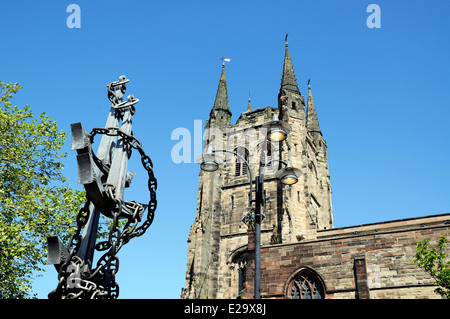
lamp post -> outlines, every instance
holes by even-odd
[[[287,166],[277,171],[275,175],[283,184],[288,185],[295,184],[302,173],[299,169],[293,168],[289,161],[283,161],[274,159],[266,163],[263,167],[259,166],[259,174],[255,179],[255,265],[254,296],[255,299],[260,299],[261,255],[261,205],[264,205],[265,199],[263,187],[264,179],[264,173],[267,166],[271,163],[277,161]],[[244,162],[248,169],[250,180],[249,206],[251,209],[252,201],[252,186],[253,180],[250,166],[243,156],[233,151],[219,149],[215,150],[209,145],[206,154],[201,154],[197,162],[200,162],[202,171],[212,172],[218,170],[220,162],[222,162],[222,158],[214,154],[218,152],[225,152],[233,154],[237,156]],[[281,142],[285,140],[290,129],[290,124],[279,120],[275,113],[272,121],[263,126],[268,129],[267,137],[270,141]]]
[[[265,205],[264,186],[264,173],[267,166],[272,162],[277,161],[287,166],[279,170],[274,174],[280,181],[282,183],[286,185],[291,185],[297,183],[298,179],[302,173],[299,169],[292,167],[289,161],[283,161],[274,159],[265,164],[263,168],[260,172],[260,175],[256,177],[255,181],[256,187],[255,214],[255,281],[254,285],[255,295],[255,299],[260,299],[260,279],[261,253],[260,249],[261,243],[261,205]]]

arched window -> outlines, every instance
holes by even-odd
[[[242,160],[239,156],[235,156],[235,176],[247,175],[247,170],[248,170],[247,166]],[[244,157],[247,162],[248,162],[249,158],[249,153],[247,149],[243,147],[238,147],[233,151]]]
[[[230,287],[234,287],[236,290],[233,289],[235,292],[230,293],[233,299],[235,295],[239,300],[246,291],[247,279],[246,281],[247,275],[247,244],[238,248],[231,253],[227,262],[229,264],[232,271],[231,277],[234,282]],[[236,295],[233,294],[236,293]]]
[[[311,161],[308,166],[309,166],[309,179],[308,188],[310,193],[318,191],[318,176],[317,172],[316,165]]]
[[[325,291],[323,283],[320,277],[312,270],[307,268],[303,268],[295,273],[287,286],[286,297],[290,299],[324,299],[325,296],[324,291]]]
[[[268,163],[266,169],[269,171],[275,167],[278,167],[272,162],[272,159],[277,158],[274,156],[276,150],[274,146],[271,142],[267,141],[259,144],[260,156],[260,163],[264,165]]]
[[[246,285],[246,279],[247,263],[245,259],[243,262],[239,264],[238,273],[238,296],[239,296],[245,291]]]

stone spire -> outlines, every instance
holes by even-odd
[[[220,119],[220,117],[218,117],[218,113],[221,113],[220,116],[223,116],[223,113],[227,113],[230,118],[232,114],[229,108],[228,95],[227,90],[227,86],[225,74],[225,63],[223,63],[222,67],[222,71],[219,82],[215,100],[214,105],[210,113],[210,118],[213,118]]]
[[[318,134],[322,135],[320,128],[317,114],[314,102],[311,91],[310,85],[308,80],[308,97],[307,102],[306,121],[306,125],[307,131],[313,133],[313,136]]]
[[[250,92],[249,90],[249,94],[248,105],[247,112],[250,112],[251,110],[251,101]]]
[[[289,52],[288,46],[288,42],[286,42],[285,57],[284,61],[282,77],[281,82],[281,86],[280,90],[284,90],[300,94],[296,80],[293,66]]]

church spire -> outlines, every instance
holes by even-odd
[[[311,91],[310,82],[310,80],[308,80],[308,95],[307,104],[306,121],[306,125],[307,131],[311,132],[314,135],[312,136],[317,135],[318,132],[321,136],[322,134],[320,128],[317,114],[314,102]]]
[[[247,112],[250,112],[251,110],[251,101],[250,92],[249,90],[249,94],[248,105]]]
[[[210,113],[210,118],[217,118],[217,112],[220,111],[220,113],[226,112],[231,118],[231,112],[229,108],[228,95],[227,90],[227,86],[225,74],[225,63],[223,63],[222,66],[222,70],[219,82],[215,100],[214,105]]]
[[[285,46],[286,44],[284,63],[280,90],[285,90],[296,93],[300,94],[295,76],[293,65],[291,59],[289,52],[287,39],[287,35],[286,34],[286,39]]]

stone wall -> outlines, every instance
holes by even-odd
[[[412,262],[415,251],[415,243],[427,237],[434,246],[441,235],[450,236],[450,214],[442,215],[343,228],[339,228],[319,232],[317,240],[306,241],[290,244],[283,244],[261,247],[261,297],[266,298],[289,298],[290,291],[286,291],[290,280],[295,272],[302,268],[306,268],[316,273],[323,283],[326,298],[441,298],[434,292],[433,279]],[[253,294],[253,261],[251,261],[247,273],[247,298],[251,298]]]

